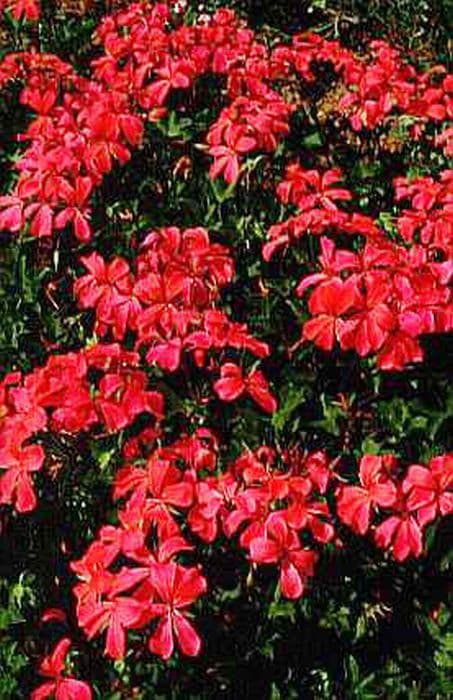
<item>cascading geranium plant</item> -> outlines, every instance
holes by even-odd
[[[109,522],[97,523],[95,539],[70,562],[77,623],[89,640],[103,635],[106,655],[117,661],[126,657],[129,637],[139,632],[150,653],[166,660],[178,652],[191,657],[204,653],[194,611],[212,592],[201,562],[217,546],[238,549],[253,573],[272,565],[281,596],[294,602],[315,588],[318,563],[345,547],[345,531],[368,539],[399,563],[425,555],[429,528],[453,512],[453,454],[435,451],[422,463],[401,456],[400,448],[355,452],[352,461],[346,445],[305,444],[296,434],[282,441],[277,429],[288,405],[280,394],[282,366],[297,368],[298,355],[316,347],[329,356],[349,353],[375,377],[409,369],[427,360],[422,338],[452,331],[452,172],[442,165],[431,174],[389,176],[390,212],[366,210],[334,152],[317,160],[284,148],[303,123],[318,86],[329,75],[324,91],[340,89],[329,116],[348,137],[366,143],[375,132],[405,123],[410,142],[435,152],[439,162],[451,151],[451,130],[446,121],[453,116],[453,77],[441,66],[422,72],[384,41],[374,41],[362,55],[316,33],[301,34],[279,44],[258,35],[227,8],[186,25],[180,6],[138,1],[104,18],[95,33],[99,50],[83,74],[57,56],[34,49],[7,54],[0,64],[0,88],[20,84],[19,101],[33,115],[18,141],[25,144],[14,164],[15,180],[11,190],[0,197],[0,228],[19,240],[24,236],[72,246],[65,276],[66,294],[88,334],[77,346],[52,348],[41,365],[5,372],[0,385],[0,504],[24,514],[37,510],[45,479],[52,479],[51,435],[84,442],[117,437],[122,461],[113,477]],[[222,220],[234,191],[244,198],[251,178],[270,201],[266,229],[240,249],[210,214],[189,226],[170,220],[135,229],[131,243],[119,252],[95,228],[105,183],[153,144],[157,129],[196,111],[197,93],[205,80],[215,93],[214,108],[198,136],[187,167],[198,168],[216,197]],[[266,327],[260,329],[252,311],[236,315],[234,304],[244,270],[241,257],[251,248],[261,271],[259,301],[268,304],[279,265],[289,264],[287,300],[297,315],[285,353]],[[71,639],[63,638],[38,671],[48,679],[31,697],[90,698],[89,684],[63,673]],[[243,414],[258,415],[257,432],[229,453],[228,439]],[[38,2],[11,2],[4,5],[15,19],[39,20]],[[171,409],[176,397],[191,404],[182,417]],[[292,99],[287,87],[296,84],[303,98]]]

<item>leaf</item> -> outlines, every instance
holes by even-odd
[[[228,199],[232,197],[236,187],[236,183],[232,183],[228,185],[220,178],[213,180],[209,180],[213,192],[218,203],[223,203]]]
[[[380,452],[382,447],[382,443],[376,442],[370,435],[364,438],[361,444],[361,454],[371,454],[376,455]]]
[[[315,131],[310,134],[304,137],[302,140],[303,145],[309,149],[314,148],[318,148],[323,146],[323,140],[320,131]]]
[[[272,620],[280,618],[289,619],[294,625],[296,618],[296,609],[294,604],[290,602],[281,600],[271,602],[269,606],[267,615],[268,619]]]
[[[282,696],[279,690],[277,685],[274,683],[272,683],[270,696],[269,700],[281,700]]]
[[[305,392],[303,388],[299,387],[297,388],[291,386],[285,399],[281,400],[280,406],[277,412],[272,415],[272,425],[277,432],[281,432],[289,420],[294,410],[304,402],[305,396]]]

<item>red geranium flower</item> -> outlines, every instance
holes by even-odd
[[[406,495],[408,510],[417,512],[417,520],[422,527],[435,519],[437,515],[445,516],[453,512],[453,455],[445,455],[431,459],[427,468],[420,465],[411,465],[402,485],[403,491]]]
[[[78,680],[72,677],[62,675],[65,667],[65,662],[71,643],[70,638],[63,638],[56,646],[51,654],[45,657],[40,666],[39,673],[44,676],[51,679],[40,686],[31,693],[31,700],[44,700],[50,696],[54,696],[56,700],[91,700],[92,696],[91,688],[86,682]]]
[[[241,367],[231,362],[227,362],[221,366],[221,378],[214,383],[214,390],[221,399],[225,401],[233,401],[245,393],[249,394],[263,410],[269,413],[275,412],[277,408],[277,402],[274,396],[270,392],[268,383],[261,371],[255,370],[245,377],[243,376]]]
[[[360,462],[359,473],[361,486],[341,486],[338,491],[337,500],[338,514],[342,521],[348,525],[359,534],[365,534],[369,528],[373,506],[390,507],[396,502],[397,490],[395,485],[389,476],[389,470],[395,462],[394,458],[390,455],[383,457],[372,455],[365,455]]]
[[[207,589],[206,581],[196,568],[185,568],[173,562],[158,564],[151,570],[150,583],[155,595],[155,600],[148,606],[149,619],[160,618],[157,628],[149,640],[149,649],[164,659],[168,659],[173,654],[175,637],[183,653],[189,656],[195,656],[199,654],[201,647],[201,641],[195,629],[186,616],[186,609],[202,595]]]
[[[303,594],[307,578],[313,576],[317,555],[314,551],[302,548],[297,532],[289,528],[281,514],[275,513],[268,517],[265,526],[265,535],[252,539],[249,545],[251,560],[257,563],[280,563],[280,583],[282,594],[286,597],[292,599],[298,598]]]

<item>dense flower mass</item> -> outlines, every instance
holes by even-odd
[[[99,426],[110,432],[116,432],[133,423],[138,415],[145,412],[153,415],[156,420],[163,419],[164,399],[160,392],[147,389],[148,381],[145,372],[136,369],[138,357],[135,353],[122,350],[118,344],[92,346],[83,351],[51,356],[45,366],[36,369],[24,377],[18,372],[6,375],[0,389],[2,422],[0,428],[0,468],[5,470],[0,478],[0,502],[14,504],[19,512],[30,511],[36,507],[36,499],[31,474],[41,469],[45,458],[43,447],[39,444],[29,444],[29,440],[50,430],[76,434]],[[94,369],[99,379],[96,383],[90,380],[90,374]]]
[[[289,598],[299,598],[312,575],[318,555],[314,549],[303,546],[299,535],[304,531],[310,533],[314,543],[324,544],[334,539],[334,529],[324,495],[333,473],[325,453],[287,454],[282,468],[277,468],[275,451],[264,446],[257,451],[244,453],[219,476],[211,475],[217,464],[217,439],[209,430],[201,429],[166,447],[155,449],[144,467],[129,465],[120,470],[115,481],[114,494],[117,499],[126,499],[118,514],[119,526],[104,526],[83,558],[72,565],[80,580],[75,589],[79,622],[90,638],[107,628],[106,653],[115,658],[123,658],[125,651],[125,629],[152,628],[148,643],[151,651],[167,659],[171,655],[176,641],[184,654],[193,655],[199,653],[201,641],[184,611],[207,590],[207,583],[196,567],[178,564],[174,557],[194,549],[187,537],[192,533],[206,542],[213,542],[222,531],[228,538],[241,531],[239,542],[252,562],[263,564],[275,563],[279,566],[282,594]],[[117,560],[129,562],[118,568]],[[152,539],[155,543],[152,548],[147,544]]]
[[[411,556],[419,557],[423,550],[423,531],[427,524],[433,521],[437,515],[446,515],[453,512],[453,460],[451,455],[433,458],[426,467],[421,465],[411,465],[402,479],[398,474],[398,462],[392,455],[378,456],[367,455],[362,458],[360,465],[360,486],[340,486],[337,493],[338,514],[342,521],[347,524],[357,533],[364,534],[369,530],[376,514],[383,510],[389,511],[379,525],[373,527],[375,542],[379,547],[390,550],[397,561],[402,561]]]
[[[96,312],[95,331],[103,336],[110,332],[115,340],[123,340],[127,330],[135,334],[137,348],[147,347],[146,360],[170,372],[180,367],[182,351],[190,352],[198,366],[204,366],[209,350],[221,350],[228,347],[249,351],[257,357],[266,357],[269,353],[268,345],[254,338],[248,331],[247,326],[230,321],[227,315],[215,306],[219,299],[221,289],[231,282],[234,274],[234,263],[226,247],[211,243],[208,232],[202,228],[180,230],[176,226],[149,233],[144,240],[132,272],[125,259],[116,258],[107,263],[95,252],[81,260],[89,273],[76,280],[74,292],[81,308],[94,308]]]
[[[199,429],[166,447],[155,448],[144,465],[127,464],[118,472],[114,486],[114,498],[122,501],[116,526],[104,526],[83,557],[71,566],[81,581],[75,587],[79,623],[90,638],[107,630],[105,653],[116,659],[125,657],[127,629],[145,629],[149,650],[165,659],[172,654],[176,643],[184,654],[197,655],[202,642],[186,614],[187,608],[208,590],[209,584],[196,567],[179,564],[176,560],[179,554],[195,550],[195,536],[210,544],[220,536],[235,537],[253,565],[273,564],[278,567],[281,594],[290,600],[302,596],[314,575],[320,549],[329,544],[340,545],[334,509],[328,504],[327,491],[335,494],[338,518],[358,534],[365,535],[371,528],[377,546],[389,551],[398,562],[423,553],[423,533],[427,523],[453,512],[453,459],[451,454],[433,458],[427,466],[411,465],[403,474],[394,455],[363,455],[359,467],[360,486],[338,483],[340,465],[321,451],[308,453],[293,449],[281,455],[264,445],[257,450],[244,452],[221,473],[214,476],[218,462],[218,440],[209,429]]]
[[[404,127],[413,144],[428,144],[438,157],[452,152],[453,78],[442,66],[420,72],[384,41],[371,41],[367,54],[359,55],[315,33],[298,34],[285,43],[268,42],[226,8],[188,25],[175,4],[136,2],[104,18],[95,32],[99,50],[84,74],[56,56],[33,49],[6,55],[0,64],[0,89],[20,83],[19,103],[34,115],[17,141],[27,144],[14,163],[15,183],[0,199],[0,229],[18,237],[45,238],[58,247],[63,230],[77,253],[64,275],[81,331],[73,348],[55,345],[45,360],[26,371],[5,372],[0,383],[0,504],[23,514],[36,510],[46,478],[52,477],[50,436],[72,437],[77,446],[110,438],[122,461],[113,476],[112,512],[84,553],[71,558],[77,621],[89,641],[102,636],[107,657],[124,660],[130,638],[142,635],[149,652],[167,661],[176,651],[193,658],[204,646],[194,615],[212,591],[200,561],[213,545],[237,549],[248,563],[250,581],[272,566],[277,596],[296,601],[315,585],[318,564],[352,535],[368,537],[396,563],[423,556],[431,527],[453,512],[453,455],[436,448],[422,465],[404,457],[404,449],[349,450],[347,430],[338,437],[335,450],[320,441],[316,419],[313,441],[279,432],[281,421],[305,399],[301,387],[278,394],[279,351],[249,312],[243,313],[238,273],[244,248],[258,251],[246,274],[297,258],[300,280],[289,279],[287,304],[303,322],[298,337],[280,339],[291,360],[299,347],[313,345],[326,353],[353,351],[376,380],[380,371],[401,371],[425,359],[423,337],[453,330],[451,279],[453,270],[453,172],[443,166],[396,176],[389,186],[390,211],[371,206],[329,155],[286,158],[285,143],[296,136],[309,97],[333,88],[338,91],[329,118],[352,138],[370,140],[390,126]],[[218,215],[188,224],[185,210],[175,224],[153,211],[157,224],[135,225],[126,252],[93,243],[96,205],[108,177],[152,143],[151,128],[166,129],[167,120],[190,113],[204,79],[212,82],[214,112],[194,146],[219,205]],[[272,226],[258,224],[259,242],[234,245],[250,216],[241,217],[226,246],[229,195],[248,187],[250,180],[263,187],[276,213]],[[31,697],[91,700],[90,685],[71,676],[65,662],[72,642],[65,636],[42,662],[38,672],[46,679]],[[0,5],[15,20],[39,20],[41,6],[34,0],[8,0]],[[227,452],[238,416],[252,414],[255,433]],[[284,167],[274,190],[266,175],[277,158]],[[257,296],[271,305],[273,293],[260,276]],[[192,168],[193,151],[186,150],[173,171]],[[65,613],[49,609],[42,621],[66,623]],[[262,180],[254,173],[258,162],[263,168]]]
[[[48,236],[70,224],[77,238],[82,241],[91,239],[89,196],[116,163],[125,163],[130,159],[132,150],[142,143],[145,122],[158,120],[166,114],[168,98],[173,91],[189,89],[200,76],[211,74],[227,77],[226,97],[229,102],[207,134],[208,153],[215,159],[209,172],[213,178],[223,175],[227,183],[234,183],[239,177],[241,162],[245,155],[258,151],[272,153],[289,130],[289,119],[295,108],[271,84],[296,77],[308,84],[316,81],[313,64],[330,63],[347,90],[338,107],[340,114],[347,114],[354,129],[374,128],[393,112],[409,115],[417,120],[439,122],[452,117],[453,80],[441,66],[435,75],[420,73],[403,61],[398,52],[382,42],[372,42],[370,61],[365,62],[335,41],[327,41],[316,35],[295,37],[290,46],[277,46],[271,52],[228,10],[219,10],[208,23],[188,27],[171,25],[171,10],[164,4],[134,3],[127,9],[105,19],[97,32],[105,54],[92,62],[92,78],[82,78],[55,57],[30,53],[8,55],[0,66],[0,86],[12,79],[23,78],[28,83],[21,92],[21,101],[38,115],[21,139],[31,141],[17,168],[20,174],[14,193],[1,201],[0,227],[15,232],[29,223],[32,236]]]
[[[402,240],[395,241],[371,219],[356,212],[345,212],[335,202],[350,201],[353,197],[349,190],[336,186],[342,175],[337,171],[306,171],[296,164],[288,167],[284,179],[277,188],[277,194],[283,203],[295,205],[300,212],[285,222],[271,227],[268,241],[263,248],[263,255],[268,261],[279,248],[287,246],[305,235],[321,235],[318,271],[303,277],[296,289],[297,296],[303,296],[308,288],[313,287],[308,303],[309,318],[303,326],[302,341],[312,341],[323,350],[331,351],[337,341],[343,350],[354,350],[362,357],[376,354],[378,367],[385,370],[402,370],[406,364],[423,361],[423,351],[418,338],[424,334],[450,332],[453,326],[451,285],[452,267],[452,221],[448,203],[453,192],[452,171],[442,171],[439,184],[429,177],[411,181],[400,177],[395,183],[397,202],[411,197],[412,208],[403,212],[395,219]],[[359,238],[359,245],[354,250],[339,247],[326,233]]]

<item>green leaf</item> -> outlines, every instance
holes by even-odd
[[[278,411],[272,415],[272,425],[277,432],[281,432],[289,420],[293,411],[303,403],[305,399],[305,390],[301,387],[296,388],[294,387],[290,387],[287,396],[281,402]]]
[[[309,149],[318,148],[323,146],[323,140],[320,131],[315,131],[310,134],[304,137],[302,140],[304,146]]]
[[[267,615],[268,619],[272,620],[280,618],[289,619],[293,623],[295,623],[296,615],[296,611],[294,603],[282,600],[271,602],[269,606]]]

